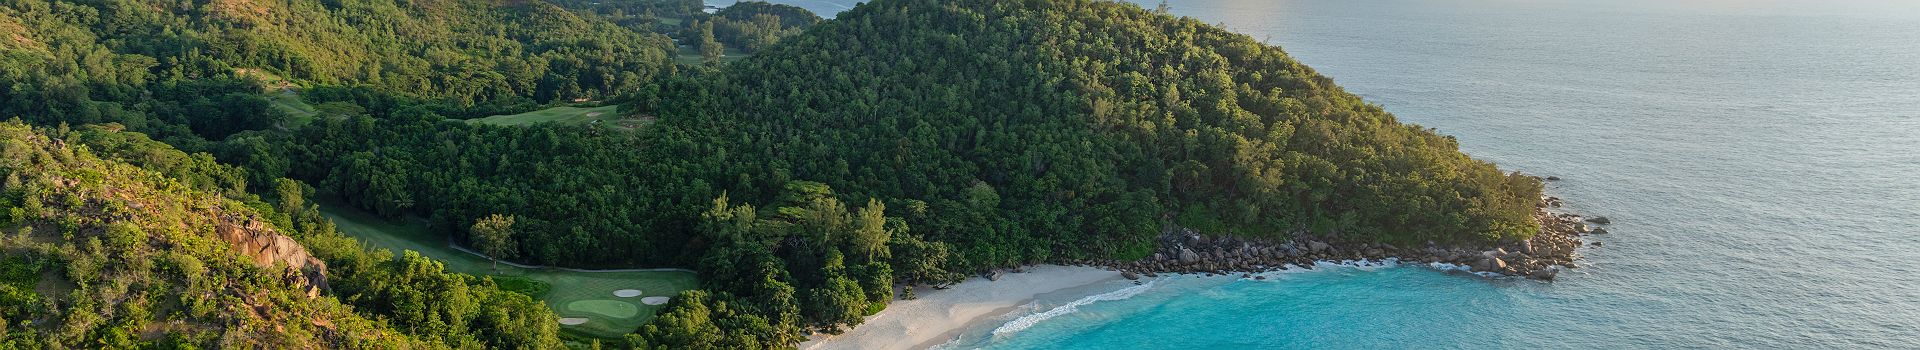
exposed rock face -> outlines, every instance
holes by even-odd
[[[276,232],[264,223],[250,218],[227,216],[220,220],[216,230],[219,238],[231,244],[233,248],[249,258],[256,265],[270,268],[281,266],[287,268],[285,280],[291,284],[304,289],[309,298],[318,297],[321,291],[329,289],[326,280],[326,266],[324,262],[310,255],[306,249],[291,238]]]

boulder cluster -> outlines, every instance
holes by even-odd
[[[309,298],[318,297],[321,292],[328,289],[325,263],[309,254],[306,249],[290,237],[280,234],[263,222],[250,217],[234,215],[220,215],[220,220],[216,229],[219,238],[231,244],[235,250],[244,255],[255,265],[268,268],[284,267],[283,280],[302,289]]]
[[[1307,236],[1304,232],[1293,234],[1291,239],[1279,240],[1251,239],[1232,237],[1210,237],[1186,228],[1170,227],[1163,231],[1158,251],[1144,259],[1132,261],[1079,261],[1085,264],[1110,267],[1121,271],[1123,277],[1134,279],[1166,273],[1221,275],[1240,274],[1250,278],[1252,273],[1279,269],[1291,265],[1310,268],[1315,261],[1369,260],[1379,261],[1390,258],[1427,263],[1445,263],[1467,267],[1473,271],[1552,281],[1562,269],[1573,267],[1577,249],[1583,245],[1579,235],[1606,232],[1589,224],[1604,224],[1610,221],[1603,217],[1584,219],[1577,215],[1551,212],[1549,208],[1558,207],[1559,198],[1544,197],[1535,215],[1542,230],[1529,239],[1482,246],[1441,245],[1430,241],[1420,247],[1404,247],[1380,243],[1359,243]]]

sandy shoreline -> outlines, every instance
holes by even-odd
[[[964,330],[980,322],[1012,311],[1041,295],[1066,289],[1121,279],[1121,273],[1096,267],[1044,265],[1026,268],[1026,272],[1005,274],[997,282],[975,277],[944,290],[925,288],[916,290],[919,299],[894,301],[881,313],[868,317],[865,323],[841,335],[815,338],[799,345],[799,349],[818,350],[841,349],[921,349],[948,342]]]

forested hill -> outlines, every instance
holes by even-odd
[[[194,134],[217,140],[235,131],[263,129],[275,122],[256,96],[262,88],[249,80],[288,81],[329,85],[367,85],[384,92],[460,106],[524,104],[612,96],[635,89],[672,70],[673,43],[666,36],[630,30],[596,16],[581,15],[542,1],[447,0],[427,1],[351,0],[76,1],[72,0],[0,0],[0,115],[25,117],[38,124],[116,122],[170,141]]]
[[[135,133],[120,132],[117,125],[33,129],[16,121],[0,122],[0,254],[0,348],[161,348],[346,348],[350,349],[551,348],[561,346],[553,313],[528,296],[501,290],[488,280],[443,272],[441,264],[416,255],[367,250],[339,232],[304,200],[307,191],[297,182],[277,180],[275,195],[265,200],[241,191],[241,170],[217,164],[206,154],[189,155]]]
[[[855,196],[924,201],[931,210],[912,225],[935,239],[958,244],[975,261],[1012,263],[1053,256],[1137,256],[1146,252],[1165,219],[1209,233],[1247,236],[1312,235],[1362,241],[1415,242],[1473,242],[1529,236],[1538,229],[1530,216],[1541,185],[1531,177],[1503,174],[1492,164],[1462,155],[1453,139],[1415,125],[1404,124],[1286,55],[1281,49],[1193,20],[1155,14],[1132,5],[1105,1],[879,0],[849,11],[752,58],[727,67],[724,79],[699,92],[723,101],[706,106],[657,101],[665,126],[712,134],[712,142],[728,145],[729,161],[757,166],[772,181],[757,189],[773,189],[784,178],[820,181]],[[753,198],[766,200],[775,193],[759,190]]]
[[[709,182],[724,192],[695,224],[706,291],[685,293],[631,340],[643,347],[665,349],[788,347],[799,328],[836,332],[878,309],[856,306],[890,299],[873,288],[889,279],[910,283],[949,281],[957,275],[1007,265],[1078,259],[1139,259],[1152,253],[1163,229],[1176,224],[1214,235],[1395,243],[1416,247],[1431,242],[1474,245],[1531,237],[1539,228],[1532,215],[1542,185],[1530,176],[1502,174],[1495,166],[1460,153],[1454,140],[1422,127],[1404,124],[1272,47],[1196,21],[1156,14],[1126,3],[1088,0],[877,0],[841,14],[698,82],[674,85],[634,105],[662,116],[649,131],[651,147],[700,156],[693,160],[660,159],[671,168],[709,171]],[[795,200],[825,195],[853,201],[876,198],[850,220],[844,205],[830,200]],[[875,236],[889,238],[879,247],[869,244]]]

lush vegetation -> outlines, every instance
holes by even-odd
[[[0,348],[106,348],[307,347],[317,345],[345,348],[548,348],[560,345],[552,313],[524,295],[500,290],[487,280],[443,272],[438,263],[410,253],[398,258],[386,251],[363,250],[357,242],[338,233],[305,200],[305,187],[295,181],[276,180],[274,197],[264,199],[238,191],[241,170],[216,164],[206,154],[188,155],[139,134],[118,132],[115,125],[36,130],[15,122],[0,123],[0,175],[7,179],[0,189],[0,227],[7,232],[0,244]],[[216,227],[233,227],[239,222],[268,222],[265,233],[292,236],[328,265],[329,296],[311,297],[285,280],[275,268],[259,266],[215,233]]]
[[[444,267],[420,256],[371,254],[338,233],[302,199],[315,194],[387,218],[424,217],[430,233],[522,262],[581,267],[673,266],[695,268],[704,276],[701,289],[682,293],[626,341],[641,348],[778,348],[793,345],[806,330],[838,332],[885,306],[896,284],[948,283],[967,273],[1009,265],[1085,258],[1134,259],[1150,253],[1161,230],[1178,225],[1213,234],[1415,244],[1431,241],[1470,244],[1524,238],[1538,230],[1530,215],[1541,184],[1461,154],[1452,138],[1398,120],[1268,45],[1199,22],[1101,0],[877,0],[825,21],[794,7],[749,3],[706,16],[695,1],[513,3],[303,4],[219,1],[118,18],[123,3],[15,1],[0,12],[0,28],[29,28],[17,39],[0,38],[0,110],[44,124],[118,122],[186,149],[211,151],[219,160],[175,152],[123,152],[127,161],[229,199],[265,192],[282,205],[255,205],[338,269],[334,294],[361,315],[386,321],[404,334],[453,345],[552,344],[552,313],[489,280],[444,273]],[[537,104],[577,98],[611,98],[623,113],[658,117],[645,129],[554,122],[511,127],[458,119],[533,111]],[[724,66],[678,67],[666,63],[674,44],[651,33],[668,33],[711,56],[730,48],[755,54]],[[296,104],[259,93],[275,85],[246,69],[263,69],[309,84]],[[506,316],[486,314],[488,302],[538,310]],[[534,294],[559,292],[514,280],[508,288]],[[317,42],[365,51],[319,51]]]
[[[629,129],[635,128],[649,122],[648,118],[637,116],[628,116],[620,112],[617,105],[590,107],[558,106],[524,113],[492,116],[465,120],[470,123],[513,126],[543,123],[556,123],[580,125],[587,124],[607,124]]]
[[[710,19],[712,27],[709,34],[715,41],[751,53],[766,49],[784,38],[795,35],[805,28],[821,21],[819,17],[807,10],[794,6],[761,2],[740,2],[717,11]]]
[[[585,98],[602,98],[633,92],[675,69],[670,60],[675,49],[667,36],[629,30],[594,16],[586,16],[540,1],[500,2],[471,0],[425,2],[240,0],[181,2],[150,0],[126,1],[10,0],[0,5],[0,115],[22,117],[34,123],[85,123],[116,122],[193,150],[198,138],[218,140],[240,131],[267,129],[286,118],[286,113],[269,113],[270,100],[261,97],[260,76],[276,76],[312,84],[370,86],[375,90],[448,105],[446,115],[481,116],[504,110],[528,110],[534,104]]]
[[[644,304],[644,297],[673,296],[684,290],[698,288],[695,273],[680,271],[580,271],[534,267],[530,268],[495,262],[485,257],[450,247],[446,238],[428,230],[422,222],[413,219],[389,220],[338,205],[325,204],[320,211],[337,226],[338,231],[363,243],[365,247],[398,251],[414,251],[425,257],[441,263],[446,271],[469,274],[493,280],[501,289],[528,295],[550,307],[556,316],[564,318],[576,317],[588,319],[585,323],[560,326],[562,338],[597,338],[605,340],[617,340],[652,319],[663,306]],[[595,304],[621,304],[636,313],[629,317],[616,317],[589,310],[584,311],[576,306]],[[641,290],[644,294],[634,297],[617,297],[615,292],[627,289]]]

